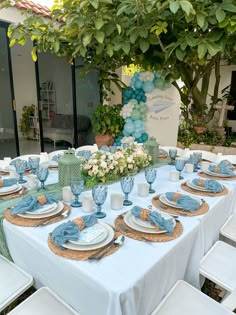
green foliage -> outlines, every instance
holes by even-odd
[[[28,138],[31,130],[33,130],[30,127],[30,116],[34,116],[35,110],[35,105],[31,104],[33,105],[26,106],[26,105],[23,107],[22,116],[20,120],[20,122],[19,127],[22,134],[24,136]]]
[[[193,129],[189,129],[181,128],[180,126],[178,134],[178,142],[179,142],[184,145],[185,148],[189,148],[190,145],[194,143],[196,143],[197,136]]]
[[[120,116],[120,112],[122,107],[123,106],[119,104],[117,105],[98,105],[95,110],[92,117],[92,122],[93,130],[95,135],[104,135],[108,133],[108,132],[114,137],[115,137],[120,134],[123,129],[124,124],[124,120],[122,116]]]

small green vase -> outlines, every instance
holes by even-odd
[[[70,186],[71,180],[73,178],[79,178],[81,175],[81,167],[79,159],[77,158],[76,157],[73,150],[69,149],[69,150],[65,152],[63,157],[58,161],[59,167],[59,185],[62,187],[66,186]]]
[[[159,156],[159,144],[154,137],[150,137],[146,143],[144,143],[144,147],[148,153],[151,157],[152,158],[151,163],[153,165],[157,163]]]

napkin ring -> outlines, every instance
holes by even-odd
[[[72,221],[79,227],[79,231],[80,230],[84,229],[85,225],[85,223],[83,219],[81,218],[77,218],[74,220]]]
[[[174,201],[176,201],[181,195],[178,193],[174,193],[172,199]]]
[[[46,199],[45,195],[40,195],[36,197],[38,198],[37,199],[40,205],[43,205],[47,203],[47,199]]]
[[[148,221],[150,212],[150,210],[146,209],[141,209],[140,216],[141,219],[145,221]]]
[[[198,184],[200,187],[204,187],[204,180],[200,179],[198,180]]]
[[[3,187],[4,186],[4,182],[3,179],[0,179],[0,187]]]

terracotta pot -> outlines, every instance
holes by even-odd
[[[194,126],[194,129],[197,134],[203,134],[207,129],[207,127],[203,126]]]
[[[104,135],[99,135],[95,136],[95,141],[99,149],[100,148],[104,145],[109,146],[111,146],[113,144],[114,140],[114,138],[108,133]]]

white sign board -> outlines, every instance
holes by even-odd
[[[162,145],[172,146],[176,146],[177,142],[178,128],[179,123],[180,107],[180,96],[178,90],[174,86],[170,86],[172,87],[166,90],[155,89],[150,93],[146,93],[147,98],[146,103],[148,107],[148,110],[146,122],[146,131],[150,137],[151,136],[155,137],[158,143]]]

